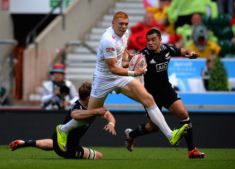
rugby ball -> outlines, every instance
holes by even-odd
[[[137,54],[135,54],[131,59],[129,63],[129,70],[132,71],[133,71],[140,67],[140,68],[144,68],[142,67],[146,66],[146,60],[144,55],[139,53]],[[143,76],[136,76],[138,77],[134,77],[142,83],[144,83]]]

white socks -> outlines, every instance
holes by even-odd
[[[166,122],[164,117],[159,109],[156,105],[153,106],[149,108],[146,108],[147,111],[149,116],[152,121],[162,132],[169,140],[172,138],[172,130],[171,130]],[[77,121],[73,119],[63,125],[61,125],[60,130],[64,132],[68,132],[75,128],[83,125],[87,123],[88,122],[82,121]]]
[[[150,118],[155,125],[158,126],[158,127],[162,132],[168,139],[169,141],[172,137],[172,131],[169,127],[165,120],[165,119],[160,110],[157,106],[158,105],[155,105],[149,108],[146,108],[147,111]]]
[[[79,122],[73,119],[70,120],[70,121],[65,124],[64,124],[60,126],[60,130],[67,133],[71,130],[77,127],[78,127]]]

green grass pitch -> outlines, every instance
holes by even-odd
[[[205,159],[188,159],[187,155],[186,148],[161,148],[143,147],[137,148],[132,152],[128,152],[125,148],[121,147],[95,147],[94,149],[101,151],[104,155],[104,159],[95,161],[91,160],[72,160],[64,159],[59,157],[52,151],[44,151],[33,148],[26,148],[17,150],[13,152],[10,151],[7,146],[0,146],[0,169],[235,169],[235,149],[199,149],[207,154]]]

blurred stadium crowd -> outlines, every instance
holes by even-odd
[[[216,57],[227,58],[235,58],[235,19],[234,10],[235,2],[232,0],[215,0],[195,1],[179,0],[181,1],[173,0],[143,0],[146,13],[143,21],[131,27],[131,34],[129,44],[129,49],[134,50],[139,50],[143,48],[146,40],[144,35],[150,27],[157,27],[161,30],[163,35],[162,42],[172,44],[178,47],[184,47],[192,49],[199,53],[200,57],[208,59],[212,59]]]

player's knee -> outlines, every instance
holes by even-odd
[[[154,104],[154,100],[152,96],[153,95],[147,94],[146,93],[145,97],[142,98],[142,104],[146,107],[150,107]]]
[[[100,152],[96,151],[96,156],[95,160],[99,160],[103,158],[103,154]]]

